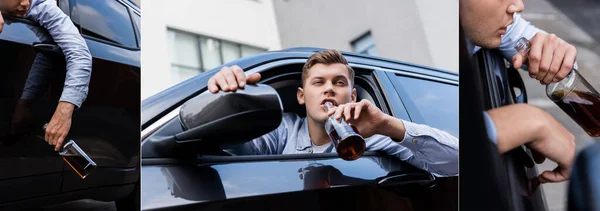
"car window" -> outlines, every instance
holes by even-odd
[[[427,125],[447,132],[458,138],[458,86],[439,82],[396,75],[397,76],[393,79],[394,85],[402,99],[412,120],[415,122]]]
[[[123,46],[133,48],[137,48],[137,45],[132,22],[127,7],[119,2],[112,0],[103,1],[91,0],[78,0],[73,11],[79,18],[73,21],[79,21],[79,24],[82,28],[82,34]]]

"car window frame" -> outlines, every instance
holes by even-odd
[[[528,199],[525,197],[519,197],[521,189],[520,184],[523,180],[527,181],[529,177],[538,176],[537,167],[527,168],[523,165],[519,165],[521,158],[517,154],[519,150],[526,151],[530,151],[522,146],[501,155],[500,159],[504,164],[502,168],[508,180],[509,186],[506,190],[510,190],[511,194],[508,194],[511,199],[512,204],[508,205],[513,209],[528,210],[548,210],[546,206],[547,204],[543,195],[543,188],[540,186],[533,196]],[[475,68],[482,73],[482,84],[485,88],[483,98],[484,96],[484,108],[488,110],[515,103],[512,98],[515,94],[513,89],[500,83],[505,82],[509,83],[507,74],[496,72],[492,64],[495,57],[502,56],[497,50],[482,49],[474,55],[476,62]],[[518,178],[524,175],[516,175],[524,170],[526,178]],[[521,90],[523,93],[527,90]]]

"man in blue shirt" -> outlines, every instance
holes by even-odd
[[[430,172],[437,176],[458,176],[458,139],[446,132],[426,126],[398,119],[384,113],[366,99],[356,103],[356,91],[353,87],[354,83],[354,71],[340,52],[333,50],[325,50],[312,55],[304,65],[302,73],[302,86],[297,89],[297,99],[299,104],[305,105],[307,117],[302,118],[296,114],[285,113],[281,124],[277,129],[260,137],[241,145],[225,150],[232,154],[258,155],[271,154],[295,154],[336,152],[325,130],[324,125],[329,116],[333,115],[337,119],[344,117],[350,124],[356,127],[360,135],[366,138],[366,151],[383,151],[390,155],[395,156],[417,167]],[[246,83],[257,83],[260,79],[260,74],[256,73],[246,76],[241,68],[237,66],[223,68],[208,81],[208,89],[215,94],[218,90],[229,91],[234,91],[245,86]],[[323,105],[328,101],[337,106],[335,110],[326,112]]]
[[[576,51],[574,47],[552,34],[548,34],[532,25],[521,17],[518,13],[524,10],[523,0],[459,0],[460,25],[464,30],[470,56],[482,48],[491,49],[498,49],[505,58],[495,58],[495,67],[505,71],[504,59],[511,61],[513,66],[517,69],[523,67],[529,71],[530,77],[538,80],[542,85],[562,80],[568,74],[572,67],[576,66],[575,61]],[[531,105],[523,104],[516,104],[490,110],[485,113],[487,127],[491,135],[490,139],[496,143],[500,153],[504,153],[521,145],[525,145],[532,149],[535,162],[542,163],[546,157],[558,163],[557,168],[552,171],[545,171],[538,178],[540,183],[565,181],[568,177],[575,152],[574,136],[548,113]],[[531,49],[526,56],[518,54],[514,48],[516,42],[521,36],[531,40]]]
[[[81,106],[87,96],[89,83],[91,75],[92,62],[92,58],[86,43],[73,23],[58,7],[56,1],[52,0],[0,0],[0,12],[20,18],[25,18],[35,22],[47,30],[48,34],[37,34],[42,42],[54,42],[61,48],[66,59],[66,67],[67,71],[63,90],[57,107],[46,129],[45,140],[50,144],[55,146],[55,150],[59,149],[70,129],[73,111]],[[52,61],[43,55],[38,53],[27,81],[29,82],[42,81],[43,73]],[[33,100],[40,95],[39,88],[35,84],[27,83],[16,109],[22,108],[29,101]],[[0,33],[3,31],[4,19],[0,14]],[[15,111],[17,117],[19,112]]]

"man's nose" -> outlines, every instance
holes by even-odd
[[[21,0],[20,5],[23,6],[29,6],[30,4],[30,0]]]
[[[327,83],[324,88],[324,95],[334,95],[335,93],[335,92],[331,83]]]
[[[514,0],[509,6],[507,9],[507,13],[511,14],[519,12],[522,12],[524,9],[524,4],[522,0]]]

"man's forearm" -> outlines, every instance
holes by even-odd
[[[387,114],[384,122],[381,128],[382,128],[381,135],[387,136],[393,139],[399,140],[403,140],[405,136],[406,129],[404,124],[401,120],[388,115]]]
[[[498,136],[497,139],[497,145],[500,153],[504,153],[519,146],[530,142],[536,139],[538,135],[543,132],[543,128],[544,124],[539,120],[545,120],[544,113],[535,107],[523,104],[515,104],[517,105],[505,106],[490,110],[488,112],[493,121],[497,131]]]

